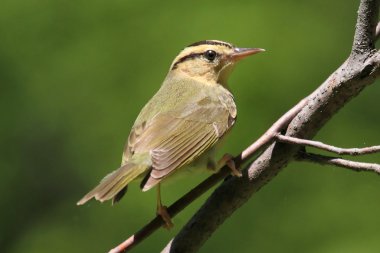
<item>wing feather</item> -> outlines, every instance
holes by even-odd
[[[151,176],[157,179],[163,176],[155,176],[157,171],[162,171],[164,176],[172,172],[176,168],[191,161],[196,157],[197,157],[206,149],[211,146],[215,143],[216,139],[211,133],[205,133],[203,137],[198,138],[191,143],[191,145],[188,145],[182,149],[174,156],[167,160],[167,162],[160,167],[154,166],[152,171]],[[154,159],[153,157],[153,161],[155,161]]]
[[[153,170],[163,170],[170,169],[170,173],[172,167],[180,166],[187,158],[192,158],[192,154],[198,154],[199,148],[206,144],[207,146],[207,141],[211,139],[206,137],[211,134],[208,132],[199,132],[195,135],[192,135],[190,139],[183,145],[179,147],[173,152],[164,152],[164,155],[161,155],[161,153],[156,153],[154,149],[151,154],[152,156]],[[165,150],[165,147],[162,149]]]
[[[161,161],[162,160],[169,160],[176,156],[181,150],[184,147],[188,146],[195,139],[197,139],[199,134],[202,134],[202,128],[202,126],[194,127],[195,128],[191,131],[183,131],[183,129],[178,129],[179,132],[180,130],[180,135],[173,136],[170,140],[163,143],[158,147],[151,151],[153,155],[153,152],[155,156],[159,156]]]
[[[196,102],[186,108],[179,111],[160,112],[147,122],[134,126],[126,148],[127,158],[135,153],[149,153],[151,158],[151,169],[150,176],[142,186],[144,191],[151,188],[173,172],[178,168],[190,163],[215,144],[228,130],[233,125],[235,114],[221,102],[210,99],[204,99],[200,104]]]

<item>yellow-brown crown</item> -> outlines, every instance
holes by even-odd
[[[170,68],[170,72],[174,71],[183,73],[193,78],[201,79],[208,82],[219,83],[224,84],[235,63],[246,56],[263,51],[263,49],[253,48],[238,48],[229,43],[217,40],[206,40],[191,44],[181,51],[179,55],[174,60]]]

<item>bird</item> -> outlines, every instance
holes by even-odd
[[[192,168],[204,168],[212,171],[216,171],[225,165],[231,168],[231,175],[242,176],[236,168],[231,155],[225,154],[219,161],[215,161],[215,152],[220,142],[233,126],[237,116],[237,110],[233,95],[227,83],[228,78],[236,63],[245,57],[266,51],[260,48],[239,48],[230,43],[218,40],[204,40],[191,44],[186,47],[175,57],[161,86],[157,92],[143,108],[140,112],[132,127],[124,148],[121,166],[103,178],[98,185],[76,203],[82,205],[93,198],[101,202],[112,200],[112,204],[118,202],[124,195],[130,182],[140,180],[141,191],[146,191],[154,187],[157,187],[157,215],[161,216],[167,228],[171,228],[173,224],[165,206],[161,203],[161,196],[160,185],[181,171],[186,171]]]

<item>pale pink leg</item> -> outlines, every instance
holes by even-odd
[[[165,223],[164,228],[170,230],[174,225],[171,220],[171,218],[167,210],[167,207],[162,205],[161,199],[160,188],[160,184],[158,184],[157,187],[157,214],[163,219]]]
[[[241,171],[240,171],[237,169],[232,155],[227,153],[228,154],[224,154],[222,158],[218,161],[218,168],[220,168],[226,165],[231,169],[231,174],[238,177],[241,177],[242,175]]]

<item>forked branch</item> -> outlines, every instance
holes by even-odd
[[[378,21],[378,14],[379,0],[361,0],[358,15],[352,51],[348,59],[316,90],[308,98],[307,104],[290,123],[284,135],[304,139],[312,139],[331,117],[353,98],[359,94],[365,87],[374,82],[380,73],[380,57],[374,46],[376,34],[375,28]],[[299,150],[299,146],[280,143],[273,143],[247,168],[243,172],[243,178],[231,178],[225,181],[217,188],[203,205],[177,235],[165,248],[162,252],[179,252],[183,253],[196,252],[218,227],[236,210],[264,185],[272,179],[289,163]]]
[[[379,37],[380,29],[376,30],[378,15],[379,0],[361,0],[352,50],[349,58],[317,89],[310,95],[300,102],[283,116],[262,136],[254,143],[235,158],[235,164],[240,165],[250,159],[260,151],[264,150],[251,165],[247,166],[243,172],[243,178],[232,177],[222,183],[212,194],[205,203],[162,252],[196,252],[211,235],[231,214],[248,200],[252,195],[273,178],[299,153],[299,145],[312,146],[328,150],[356,154],[360,153],[373,152],[366,150],[349,150],[345,149],[337,150],[338,148],[316,142],[306,141],[306,139],[312,139],[328,120],[363,89],[374,81],[380,75],[380,53],[376,51],[374,46],[375,38]],[[201,195],[228,175],[230,170],[223,167],[220,172],[211,176],[174,203],[168,209],[169,214],[173,217]],[[113,253],[124,252],[135,246],[164,224],[160,217],[156,217],[144,227],[110,252]],[[329,164],[349,168],[364,168],[364,163],[359,163],[336,158],[329,158],[318,156],[320,163]],[[308,154],[300,159],[311,160],[317,155]],[[278,134],[284,130],[286,138],[280,139]],[[369,170],[378,172],[376,166]],[[290,145],[285,143],[290,140],[294,141]],[[378,147],[372,148],[378,152]],[[275,142],[276,138],[282,143]]]

